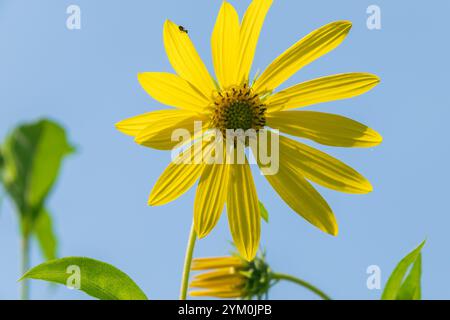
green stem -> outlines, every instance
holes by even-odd
[[[189,281],[189,277],[190,273],[192,259],[195,245],[197,237],[195,232],[194,223],[192,223],[188,242],[186,251],[183,271],[182,278],[180,293],[180,300],[186,300]]]
[[[30,239],[28,235],[24,235],[22,238],[21,243],[21,275],[23,275],[28,271],[29,267],[29,256],[30,250],[29,246],[30,242]],[[29,298],[29,285],[27,280],[22,280],[21,283],[21,299],[24,300],[28,300]]]
[[[272,279],[277,280],[283,280],[291,282],[299,285],[311,291],[319,296],[324,300],[331,300],[331,298],[319,289],[311,284],[305,281],[290,275],[281,273],[272,273]]]

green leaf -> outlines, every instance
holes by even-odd
[[[146,296],[143,292],[131,278],[123,272],[111,265],[100,261],[84,257],[67,257],[65,258],[49,261],[39,265],[29,270],[20,280],[27,279],[35,279],[58,283],[65,285],[71,288],[76,288],[84,292],[93,297],[103,300],[147,300]]]
[[[43,206],[47,196],[51,190],[57,178],[62,161],[64,157],[74,150],[67,141],[66,134],[63,128],[56,123],[49,120],[42,120],[35,123],[22,125],[16,128],[7,138],[1,149],[4,164],[1,176],[6,190],[14,202],[23,220],[27,220],[26,223],[31,226]],[[28,225],[28,229],[32,228]]]
[[[420,253],[419,255],[414,263],[410,273],[402,285],[399,291],[397,296],[397,300],[421,300],[421,288],[420,284],[421,278],[421,266],[422,256]]]
[[[424,241],[415,249],[400,261],[392,273],[386,284],[384,291],[381,298],[383,300],[421,300],[421,251],[426,241]],[[410,273],[406,276],[409,269]]]
[[[34,233],[37,239],[43,255],[46,260],[51,260],[56,259],[57,255],[57,238],[54,232],[53,227],[52,219],[47,210],[43,209],[41,213],[38,216],[34,226]]]
[[[263,220],[267,222],[268,224],[269,220],[269,215],[267,210],[264,205],[260,200],[259,202],[260,214]]]
[[[1,174],[4,164],[4,158],[0,149],[0,174]]]
[[[4,160],[3,156],[1,152],[1,148],[0,147],[0,214],[1,214],[3,206],[4,196],[5,196],[4,193],[3,186],[1,183],[2,182],[1,178],[3,174],[2,175],[4,164]]]
[[[3,189],[1,188],[1,184],[0,186],[0,214],[2,213],[4,198],[4,196]]]

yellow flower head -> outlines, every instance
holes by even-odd
[[[229,256],[227,257],[203,258],[194,259],[191,270],[196,271],[206,271],[203,273],[197,274],[191,282],[189,287],[200,289],[189,292],[191,296],[203,297],[230,298],[240,298],[244,299],[261,298],[266,295],[271,286],[270,268],[265,262],[263,257],[258,257],[250,263],[238,256]]]
[[[374,147],[383,141],[377,132],[358,122],[341,116],[320,112],[291,110],[316,104],[355,97],[368,91],[379,83],[379,77],[366,73],[345,73],[315,79],[278,91],[278,87],[303,67],[336,48],[352,29],[349,21],[332,22],[308,34],[279,56],[253,81],[248,80],[261,28],[273,0],[253,0],[241,21],[231,3],[223,2],[211,38],[212,52],[216,81],[210,74],[198,54],[185,29],[170,21],[164,23],[164,43],[169,61],[177,74],[154,72],[139,73],[138,79],[143,88],[156,100],[176,109],[155,111],[119,122],[116,127],[124,133],[133,136],[138,144],[162,150],[170,150],[179,145],[179,141],[171,139],[175,129],[185,129],[193,139],[190,148],[179,156],[184,160],[191,160],[211,146],[198,139],[194,122],[201,122],[200,135],[210,129],[223,132],[229,129],[253,129],[259,132],[262,128],[274,128],[285,134],[311,140],[324,145],[342,147]],[[255,257],[260,239],[260,216],[258,198],[248,162],[233,164],[177,161],[170,164],[156,183],[149,198],[149,205],[163,205],[178,198],[199,181],[194,204],[194,224],[197,235],[201,238],[209,234],[218,221],[226,203],[229,224],[234,243],[242,256],[249,261]],[[370,182],[353,169],[336,159],[316,149],[282,135],[277,135],[279,143],[279,167],[276,174],[266,175],[268,181],[283,200],[296,212],[318,228],[335,236],[338,232],[337,222],[331,208],[308,181],[345,193],[364,194],[373,190]],[[262,161],[257,162],[263,170]]]

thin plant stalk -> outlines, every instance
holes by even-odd
[[[182,279],[180,291],[180,300],[186,300],[189,281],[189,278],[191,266],[193,255],[194,250],[197,237],[195,232],[194,223],[192,223],[186,250],[184,265],[182,276]]]
[[[30,266],[30,260],[29,262],[30,254],[30,238],[27,234],[22,237],[21,246],[21,275],[25,274],[28,270]],[[23,280],[22,282],[21,280],[21,291],[20,296],[22,300],[28,300],[29,298],[29,283],[27,280]]]
[[[282,280],[294,283],[303,287],[314,293],[320,297],[324,300],[331,300],[331,298],[326,294],[322,291],[313,285],[303,280],[293,276],[287,274],[279,273],[272,273],[272,279],[279,281]]]

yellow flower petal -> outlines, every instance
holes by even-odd
[[[299,214],[309,222],[323,231],[333,235],[338,235],[338,228],[337,223],[331,209],[326,202],[321,196],[302,176],[298,171],[293,170],[284,165],[280,167],[278,174],[265,177],[280,196],[293,210]]]
[[[266,103],[268,106],[268,113],[276,111],[298,108],[312,105],[327,102],[351,98],[366,93],[378,84],[380,80],[377,76],[367,73],[347,73],[328,76],[301,83],[277,93],[267,99]]]
[[[177,133],[183,133],[180,131],[176,132],[175,130],[185,130],[190,133],[192,138],[195,134],[200,135],[203,129],[208,124],[203,120],[207,119],[196,113],[182,110],[167,110],[150,113],[144,116],[148,119],[152,118],[151,122],[135,136],[135,142],[144,146],[161,150],[171,150],[181,142],[177,140],[179,138]],[[132,120],[131,123],[136,120]]]
[[[230,257],[223,257],[201,258],[195,258],[192,263],[191,269],[194,270],[201,270],[214,269],[228,267],[240,267],[244,264],[240,258],[236,257],[228,256]]]
[[[382,143],[382,138],[380,134],[374,130],[360,123],[348,118],[337,115],[325,113],[308,111],[282,111],[272,113],[267,115],[267,125],[280,131],[287,134],[309,139],[324,145],[342,147],[372,147]]]
[[[190,283],[190,287],[193,288],[200,288],[211,289],[218,288],[226,286],[237,287],[244,285],[247,281],[248,280],[243,277],[238,275],[228,275],[230,276],[215,279],[213,280],[194,280]]]
[[[173,123],[177,123],[186,119],[197,116],[199,120],[202,119],[198,114],[191,112],[182,111],[178,110],[159,110],[143,114],[126,119],[119,122],[115,125],[118,130],[127,135],[135,137],[143,130],[148,127],[157,124],[162,120],[168,120]]]
[[[189,190],[200,177],[204,167],[204,162],[196,163],[195,160],[203,150],[202,149],[202,142],[200,141],[195,143],[188,149],[179,155],[178,158],[171,162],[156,183],[151,192],[148,203],[153,206],[160,206],[168,203],[176,199]]]
[[[240,47],[238,59],[237,77],[238,83],[244,82],[249,80],[249,76],[260,33],[266,16],[272,4],[273,0],[253,0],[245,14],[241,25],[240,34]]]
[[[280,162],[284,162],[284,164],[308,179],[328,188],[342,192],[348,193],[363,194],[368,193],[372,191],[372,187],[369,181],[353,169],[340,161],[318,150],[301,143],[285,137],[280,136]]]
[[[227,190],[229,166],[226,164],[214,164],[205,166],[197,188],[194,206],[194,224],[196,233],[199,238],[205,237],[215,226],[219,220],[225,205]]]
[[[239,17],[236,11],[232,5],[224,1],[217,18],[211,41],[213,62],[216,75],[220,85],[224,89],[232,85],[236,85],[237,81],[236,76],[236,67],[238,59],[239,41],[240,26]]]
[[[185,118],[185,114],[179,112],[179,110],[160,110],[143,114],[126,119],[119,122],[115,125],[116,129],[125,134],[131,136],[135,137],[144,129],[150,125],[157,123],[159,119],[167,117],[174,117],[179,120]]]
[[[324,199],[304,177],[302,172],[295,167],[280,151],[279,168],[277,173],[273,175],[266,175],[265,177],[282,199],[296,212],[309,222],[323,231],[333,235],[338,235],[338,226],[334,215],[330,207]],[[271,135],[268,135],[268,153],[272,154],[270,139]],[[252,150],[256,158],[257,150]],[[257,159],[261,168],[265,167],[259,163],[259,159]],[[281,141],[280,148],[281,150]]]
[[[210,97],[215,88],[214,82],[186,32],[180,30],[180,27],[171,21],[167,20],[164,26],[164,42],[167,55],[172,66],[179,76],[191,83],[207,97]]]
[[[274,60],[271,64],[256,81],[253,88],[258,92],[270,92],[276,88],[303,67],[336,48],[345,38],[351,28],[351,23],[347,21],[338,21],[326,25],[314,31],[302,39]]]
[[[213,280],[226,277],[233,276],[237,275],[242,276],[234,267],[223,267],[225,268],[214,269],[213,271],[209,271],[204,273],[202,273],[195,275],[194,280]]]
[[[229,299],[234,298],[238,298],[242,297],[242,291],[238,289],[229,288],[225,290],[221,289],[222,290],[215,290],[195,291],[191,291],[190,290],[189,295],[193,297],[211,297]]]
[[[150,72],[138,74],[138,80],[145,91],[156,100],[164,104],[196,112],[203,112],[206,107],[210,104],[209,100],[187,81],[176,75],[168,73]]]
[[[242,257],[249,261],[253,260],[257,252],[260,239],[260,222],[259,203],[254,183],[248,163],[244,164],[237,164],[231,165],[230,174],[230,179],[228,189],[227,207],[230,230],[235,244]]]

